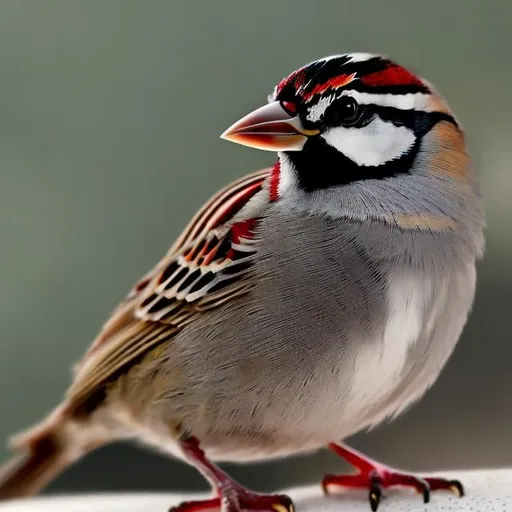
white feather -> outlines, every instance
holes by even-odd
[[[336,98],[336,94],[331,94],[331,95],[320,98],[317,103],[307,109],[308,110],[307,119],[312,122],[317,122],[321,119],[325,112],[327,108]]]
[[[360,53],[356,53],[348,54],[349,58],[350,57],[348,62],[353,63],[359,62],[363,62],[371,59],[377,57],[377,54],[358,52]]]
[[[398,158],[412,147],[415,141],[415,135],[411,130],[403,126],[396,126],[377,117],[364,127],[337,127],[327,130],[322,136],[328,144],[335,148],[360,166],[377,166]]]
[[[280,168],[280,172],[278,188],[278,197],[283,198],[287,191],[296,184],[296,175],[292,165],[289,160],[286,154],[282,152],[278,153],[278,154],[281,165]]]
[[[430,112],[438,110],[440,107],[433,104],[431,95],[419,92],[415,93],[399,94],[380,94],[361,92],[353,90],[344,90],[341,95],[351,96],[360,104],[371,104],[386,107],[393,107],[402,110],[414,110]]]
[[[380,337],[376,340],[363,342],[355,353],[354,362],[355,369],[346,414],[351,415],[364,414],[363,408],[369,404],[381,404],[400,382],[401,373],[404,367],[410,347],[415,344],[424,326],[425,320],[425,305],[430,299],[432,291],[431,283],[427,279],[413,276],[406,276],[402,278],[396,277],[390,281],[387,300],[387,321]]]

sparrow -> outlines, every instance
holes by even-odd
[[[328,447],[358,469],[355,474],[326,476],[321,484],[325,492],[350,489],[366,489],[372,510],[376,511],[384,490],[395,485],[413,487],[427,503],[432,490],[451,489],[463,495],[461,482],[413,475],[385,466],[343,444],[342,439],[396,416],[421,397],[436,379],[452,353],[471,309],[475,291],[476,262],[484,252],[484,215],[478,181],[466,147],[463,131],[447,104],[430,83],[381,55],[357,53],[330,56],[307,64],[280,81],[264,105],[242,118],[221,135],[229,141],[278,153],[273,167],[247,175],[218,192],[201,208],[162,260],[130,290],[75,368],[73,380],[62,402],[39,424],[12,440],[19,453],[0,470],[0,500],[36,493],[72,463],[103,444],[131,438],[190,463],[209,481],[215,494],[209,499],[179,504],[174,511],[191,512],[208,509],[292,512],[294,503],[285,495],[255,493],[234,480],[213,461],[250,461],[281,457]]]

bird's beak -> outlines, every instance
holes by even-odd
[[[298,116],[291,116],[285,111],[279,102],[275,101],[250,113],[235,123],[222,134],[220,138],[251,147],[271,151],[298,151],[302,149],[308,137],[318,134],[318,130],[308,130],[304,129]]]

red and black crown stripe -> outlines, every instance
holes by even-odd
[[[290,96],[294,97],[297,93],[303,98],[317,94],[319,98],[323,93],[329,91],[334,79],[340,79],[346,76],[346,84],[342,86],[348,90],[350,89],[368,93],[389,94],[430,93],[429,87],[416,76],[404,68],[382,57],[376,56],[365,61],[351,62],[350,55],[344,55],[339,57],[324,61],[320,60],[302,68],[293,73],[279,84],[277,89],[279,98]],[[354,75],[354,79],[350,78]]]

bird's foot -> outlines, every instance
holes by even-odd
[[[242,487],[237,484],[235,488],[219,490],[220,496],[209,499],[183,502],[176,506],[171,508],[168,512],[206,512],[210,511],[215,512],[238,512],[242,511],[269,512],[294,512],[294,508],[292,500],[288,496],[282,495],[260,494],[251,491]]]
[[[464,495],[463,487],[460,481],[428,477],[424,478],[404,473],[378,463],[347,446],[331,443],[328,447],[356,468],[359,473],[352,475],[326,475],[321,483],[325,494],[329,494],[336,490],[359,489],[367,489],[372,512],[376,511],[381,500],[383,489],[398,486],[413,488],[423,496],[424,503],[429,503],[431,491],[442,490],[450,490],[460,496]]]
[[[181,441],[181,446],[186,459],[194,465],[210,482],[216,495],[209,499],[185,502],[171,508],[169,512],[205,512],[209,511],[234,512],[264,512],[295,512],[292,500],[287,495],[260,494],[245,488],[209,460],[201,448],[197,439],[192,437]]]

